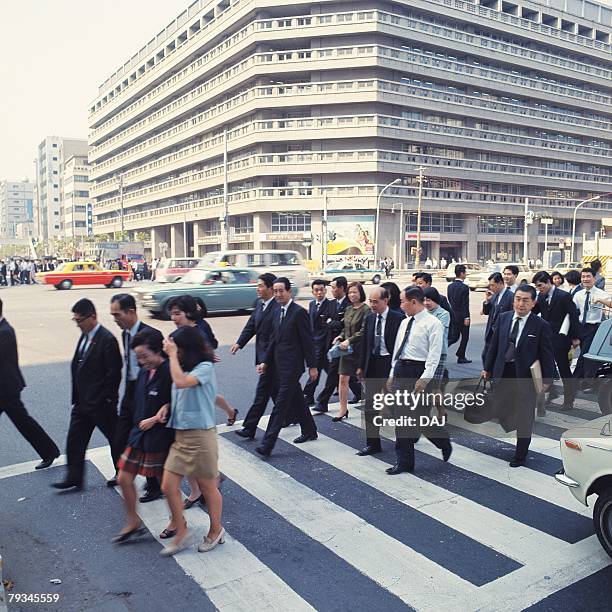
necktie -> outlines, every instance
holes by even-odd
[[[281,307],[280,322],[281,326],[285,317],[285,306]]]
[[[377,318],[377,322],[375,331],[375,335],[373,353],[376,356],[380,356],[381,343],[382,339],[382,315],[378,314]]]
[[[126,365],[126,380],[130,380],[131,369],[130,358],[130,334],[128,330],[123,330],[124,357]]]
[[[86,334],[82,334],[80,342],[78,352],[78,359],[80,362],[83,358],[85,354],[85,348],[87,344],[87,341],[88,337]]]
[[[590,295],[590,291],[586,291],[585,303],[584,304],[582,317],[581,322],[583,324],[587,323],[586,322],[587,316],[589,309]]]
[[[410,317],[409,321],[407,325],[403,339],[399,349],[395,356],[395,360],[399,359],[408,341],[411,329],[414,321],[414,317]]]
[[[514,322],[508,341],[508,343],[505,354],[504,359],[505,362],[513,362],[516,348],[516,343],[521,319],[517,317]]]

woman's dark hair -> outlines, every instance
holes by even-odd
[[[188,320],[196,321],[202,318],[204,311],[199,309],[205,304],[200,300],[201,304],[200,308],[199,308],[197,299],[189,295],[175,297],[170,299],[167,305],[167,311],[169,314],[171,310],[175,308],[185,313]]]
[[[393,282],[384,282],[380,286],[388,291],[389,295],[389,307],[393,309],[394,308],[400,308],[400,290],[397,284]]]
[[[580,274],[581,273],[576,270],[569,270],[565,275],[565,279],[567,283],[575,286],[580,285],[581,281],[581,277]]]
[[[188,372],[194,369],[199,363],[206,362],[212,362],[214,354],[212,350],[207,344],[198,328],[185,326],[178,329],[171,335],[179,350],[179,361],[183,370]]]
[[[155,329],[144,329],[135,335],[131,342],[131,348],[134,349],[139,346],[144,346],[154,353],[161,354],[163,351],[163,336],[161,332]]]
[[[599,273],[602,267],[601,261],[598,259],[596,259],[591,262],[590,261],[590,266],[593,271],[595,274]]]
[[[356,281],[355,282],[351,282],[348,286],[347,291],[346,290],[347,296],[349,290],[354,287],[358,289],[359,294],[361,303],[365,302],[366,298],[365,292],[361,283],[360,283]]]
[[[564,277],[562,273],[558,271],[554,271],[550,273],[551,280],[555,277],[557,276],[560,277],[562,283],[564,281]]]

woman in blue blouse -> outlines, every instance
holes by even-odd
[[[221,525],[222,497],[218,487],[218,449],[215,413],[215,399],[217,388],[212,351],[206,344],[200,332],[192,327],[182,327],[164,342],[164,349],[169,358],[172,381],[172,410],[167,426],[175,430],[175,438],[164,466],[162,490],[166,497],[172,514],[171,519],[176,531],[174,542],[161,551],[162,556],[171,556],[189,546],[191,541],[183,513],[180,484],[184,476],[195,478],[207,504],[210,518],[210,529],[198,548],[199,552],[207,552],[224,542],[225,531]]]

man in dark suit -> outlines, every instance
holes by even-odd
[[[313,340],[310,331],[308,313],[294,302],[292,298],[290,280],[282,276],[274,281],[274,295],[279,307],[274,314],[272,337],[263,361],[258,366],[258,372],[262,374],[271,369],[272,387],[272,395],[274,406],[262,444],[254,449],[262,456],[269,456],[289,413],[292,409],[301,428],[301,434],[293,443],[300,443],[317,439],[317,429],[311,413],[304,400],[299,380],[304,371],[304,362],[308,367],[311,380],[317,375]]]
[[[503,277],[499,272],[491,274],[488,278],[489,288],[485,294],[486,298],[483,304],[482,313],[488,316],[484,337],[485,343],[482,355],[483,365],[493,332],[494,325],[497,321],[500,314],[512,310],[514,294],[511,290],[506,287]]]
[[[326,298],[327,283],[323,280],[319,279],[312,280],[311,288],[314,299],[309,302],[309,316],[315,349],[315,359],[317,366],[318,374],[315,380],[309,380],[304,387],[303,392],[307,406],[315,405],[314,394],[323,369],[327,374],[328,366],[327,352],[329,348],[329,331],[326,323],[329,317],[328,310],[333,303]],[[333,316],[335,309],[331,308]]]
[[[536,292],[532,286],[524,284],[518,287],[513,295],[513,311],[500,314],[494,328],[485,359],[482,375],[485,379],[492,378],[495,383],[493,397],[497,405],[500,422],[506,431],[516,430],[517,440],[515,454],[509,465],[514,468],[525,465],[531,438],[537,394],[530,367],[539,360],[544,391],[551,385],[555,369],[552,337],[550,325],[544,320],[531,312],[536,303]]]
[[[19,367],[16,336],[13,328],[3,316],[3,303],[0,299],[0,415],[4,411],[20,433],[30,444],[39,455],[42,461],[34,469],[43,469],[49,467],[60,454],[57,446],[37,422],[28,413],[20,398],[21,392],[26,385]]]
[[[580,343],[580,326],[577,309],[569,293],[555,286],[550,275],[545,271],[540,271],[533,277],[533,283],[539,292],[533,313],[538,314],[550,324],[553,341],[554,357],[563,383],[564,397],[563,410],[569,410],[573,409],[575,394],[575,380],[573,379],[568,358],[568,352],[572,346],[577,347]],[[540,409],[537,413],[541,414],[544,411]],[[549,400],[556,398],[549,395]]]
[[[388,308],[389,294],[386,288],[378,287],[370,292],[369,301],[372,311],[365,317],[363,325],[363,342],[357,374],[360,379],[365,379],[365,388],[366,398],[364,415],[366,427],[366,446],[356,454],[365,456],[382,452],[379,431],[379,427],[374,424],[374,417],[377,413],[373,406],[373,399],[375,394],[384,392],[385,385],[391,371],[392,353],[398,330],[405,316]]]
[[[124,393],[121,401],[115,436],[115,446],[120,454],[127,446],[129,435],[134,423],[134,410],[135,402],[134,397],[136,381],[140,370],[135,353],[131,346],[132,340],[138,332],[146,330],[153,330],[154,328],[139,320],[137,312],[136,302],[133,296],[126,293],[113,295],[110,304],[110,313],[117,324],[122,330],[122,342],[124,361]],[[146,493],[138,499],[142,503],[147,503],[161,497],[161,489],[159,480],[155,477],[147,477]],[[116,486],[116,476],[106,483],[110,486]]]
[[[454,269],[456,278],[449,284],[447,291],[448,299],[453,315],[450,326],[454,328],[452,336],[456,341],[460,336],[461,340],[456,353],[458,364],[466,364],[472,361],[466,358],[466,349],[469,338],[470,326],[470,313],[469,309],[470,295],[469,287],[465,283],[465,279],[467,275],[467,269],[465,265],[461,264],[457,264]],[[449,340],[449,345],[454,343]]]
[[[342,276],[338,276],[332,280],[330,285],[333,298],[328,305],[328,317],[326,322],[328,331],[328,342],[327,349],[331,348],[332,343],[334,338],[341,334],[343,329],[343,321],[345,309],[350,305],[347,295],[348,283],[346,277]],[[331,397],[338,385],[339,379],[338,371],[340,358],[330,360],[328,366],[326,383],[324,388],[318,396],[314,410],[318,412],[328,412],[328,403]],[[351,376],[349,386],[354,395],[354,399],[348,402],[351,404],[358,403],[361,398],[361,387],[356,377]]]
[[[256,339],[255,360],[256,366],[264,361],[272,335],[274,319],[278,310],[278,306],[274,299],[273,286],[276,276],[270,273],[264,273],[258,277],[257,293],[259,298],[255,309],[242,331],[238,339],[230,349],[231,354],[235,354],[247,344],[254,335]],[[253,439],[259,422],[265,411],[272,392],[271,371],[266,371],[259,376],[254,399],[243,422],[243,428],[234,432],[241,437]]]
[[[73,319],[82,333],[71,364],[72,384],[72,409],[67,441],[67,459],[68,469],[65,480],[53,484],[54,488],[63,489],[74,488],[81,489],[83,484],[85,453],[93,431],[97,426],[109,442],[115,467],[123,449],[118,450],[115,441],[117,418],[118,389],[121,381],[122,359],[117,340],[111,332],[99,324],[94,304],[84,297],[72,307]]]

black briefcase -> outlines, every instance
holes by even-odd
[[[478,394],[482,394],[482,401],[470,406],[466,406],[464,410],[464,420],[469,423],[474,424],[481,424],[492,420],[497,417],[497,411],[494,402],[492,386],[490,382],[481,377],[473,391],[474,395]]]

